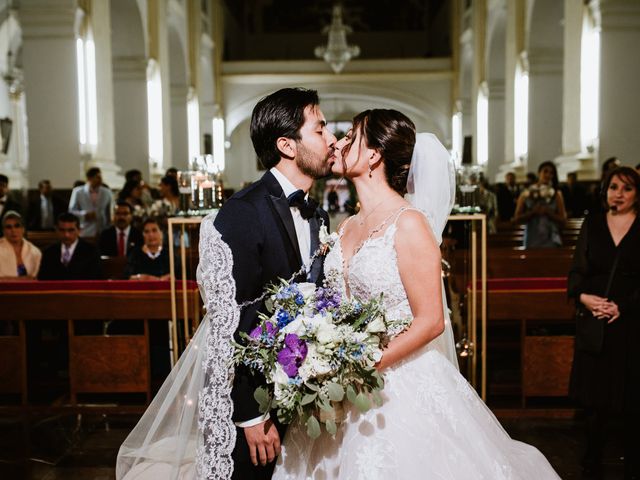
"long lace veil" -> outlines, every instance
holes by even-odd
[[[426,216],[438,243],[442,243],[442,235],[455,201],[455,168],[450,154],[434,134],[428,133],[417,133],[407,183],[408,199],[412,205],[421,210]],[[445,323],[445,331],[433,341],[430,344],[447,357],[453,365],[459,368],[455,346],[455,342],[444,288],[442,289]]]
[[[231,454],[236,438],[236,431],[231,419],[233,407],[230,396],[232,373],[231,361],[233,352],[231,341],[239,321],[239,309],[235,299],[235,283],[232,276],[233,261],[231,251],[213,225],[214,216],[208,215],[202,222],[200,233],[200,261],[197,271],[197,279],[207,313],[188,346],[142,417],[119,449],[115,474],[118,480],[153,480],[202,479],[213,480],[230,478],[233,468]]]

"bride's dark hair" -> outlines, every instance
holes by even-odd
[[[374,109],[364,111],[353,118],[353,131],[360,131],[367,147],[378,151],[383,159],[387,181],[394,190],[403,195],[406,191],[406,187],[410,164],[415,144],[416,135],[414,123],[406,116],[398,111],[390,109]]]

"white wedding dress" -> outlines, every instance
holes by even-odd
[[[545,480],[559,478],[544,456],[534,447],[511,439],[471,386],[448,359],[444,344],[436,339],[418,352],[384,371],[383,404],[361,415],[354,407],[347,410],[346,418],[339,426],[335,438],[324,432],[315,441],[309,438],[304,427],[297,424],[291,425],[286,433],[273,480],[312,479],[376,480],[389,479],[484,479],[488,480],[517,479]],[[381,236],[370,238],[350,260],[348,268],[348,292],[364,301],[383,292],[387,314],[391,319],[411,316],[410,306],[398,272],[394,242],[396,225],[394,221]],[[339,239],[325,259],[325,277],[339,283],[338,287],[346,295],[341,244]]]

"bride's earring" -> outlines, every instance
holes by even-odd
[[[372,178],[372,166],[370,163],[368,166],[368,174],[369,178]]]

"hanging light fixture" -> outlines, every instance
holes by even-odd
[[[348,26],[344,25],[342,19],[342,5],[338,4],[333,6],[332,13],[332,20],[331,24],[324,28],[323,32],[328,34],[327,46],[319,46],[315,48],[315,56],[324,59],[331,67],[336,74],[340,73],[348,61],[360,55],[360,48],[354,45],[352,46],[348,45],[346,37],[347,33],[351,33],[352,29]]]

